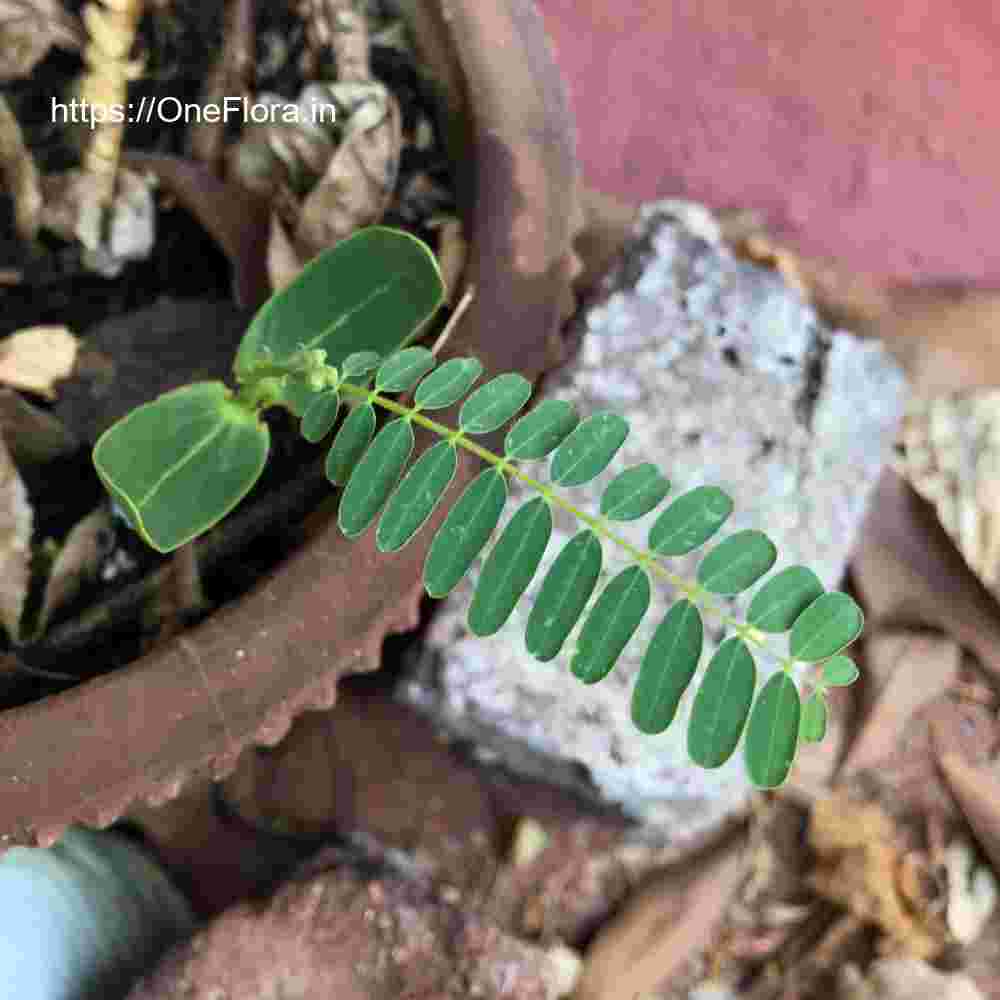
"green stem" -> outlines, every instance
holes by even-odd
[[[659,555],[634,545],[611,529],[604,518],[595,517],[581,510],[550,487],[525,473],[508,459],[495,454],[464,435],[461,430],[449,427],[423,415],[417,407],[408,407],[374,391],[342,381],[337,390],[372,403],[425,429],[477,456],[503,474],[511,476],[537,492],[549,502],[561,508],[586,525],[599,536],[623,550],[639,565],[675,587],[704,612],[718,617],[723,625],[731,627],[739,637],[776,657],[785,672],[789,672],[796,662],[794,658],[777,653],[767,642],[763,633],[745,623],[714,603],[701,585],[671,572],[659,560]]]

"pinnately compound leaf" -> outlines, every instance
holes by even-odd
[[[702,650],[703,638],[703,624],[697,607],[686,598],[675,602],[657,628],[642,660],[631,703],[631,716],[633,722],[642,733],[655,734],[664,731],[674,719],[679,702],[696,671]]]
[[[491,467],[481,472],[465,489],[434,536],[424,565],[424,586],[430,596],[438,598],[446,596],[462,579],[496,527],[507,500],[507,488],[504,476]]]
[[[347,482],[356,464],[372,440],[376,424],[374,409],[369,402],[357,407],[348,415],[337,434],[326,459],[325,470],[327,480],[336,485],[342,485]]]
[[[436,358],[428,349],[421,347],[409,347],[392,355],[381,364],[376,374],[375,383],[376,391],[386,393],[402,392],[411,388],[436,364]]]
[[[822,692],[818,690],[812,693],[802,706],[799,735],[800,740],[805,743],[815,743],[822,742],[826,733],[828,713],[827,703]]]
[[[445,408],[455,403],[465,395],[482,373],[484,367],[477,358],[451,358],[425,377],[417,387],[414,397],[415,406],[423,410],[433,410]]]
[[[339,396],[336,390],[329,390],[315,397],[307,409],[301,420],[300,432],[305,440],[311,443],[318,443],[331,431],[336,421],[339,408]]]
[[[547,573],[528,620],[526,631],[526,647],[530,655],[543,662],[555,658],[584,609],[597,583],[602,563],[602,551],[600,543],[593,531],[587,529],[580,532],[564,546]]]
[[[751,711],[745,743],[745,755],[749,774],[754,784],[761,788],[775,788],[783,783],[794,761],[800,725],[800,698],[794,682],[785,672],[779,672],[771,677],[763,687]]]
[[[806,608],[793,625],[790,637],[790,653],[796,659],[806,662],[817,662],[835,654],[856,639],[863,627],[863,614],[860,608],[850,596],[841,592],[830,592],[821,595]]]
[[[587,684],[597,683],[609,673],[644,616],[650,602],[651,590],[648,576],[641,567],[631,566],[615,576],[603,590],[585,620],[577,639],[576,650],[571,662],[571,669],[575,676]]]
[[[382,362],[381,356],[376,351],[363,351],[350,354],[345,358],[340,367],[341,376],[350,377],[364,375],[376,370]]]
[[[358,538],[373,521],[396,485],[414,446],[413,430],[408,419],[395,419],[384,426],[355,467],[341,498],[338,514],[338,523],[343,534],[349,538]]]
[[[572,404],[563,400],[549,399],[542,401],[530,412],[518,420],[506,435],[504,444],[505,458],[526,461],[544,459],[577,427],[578,415]]]
[[[714,535],[728,518],[733,509],[733,501],[722,489],[712,486],[702,486],[691,490],[676,498],[658,518],[651,528],[649,536],[649,548],[662,555],[677,556],[686,554],[697,548]]]
[[[817,575],[810,568],[800,565],[794,565],[780,571],[754,595],[746,614],[747,623],[766,633],[775,634],[784,632],[791,628],[798,616],[818,597],[825,591]]]
[[[669,491],[670,484],[662,475],[657,467],[651,463],[644,463],[625,470],[613,479],[603,493],[600,504],[600,513],[609,520],[618,521],[628,521],[638,519],[651,511],[662,501]]]
[[[504,625],[537,570],[551,535],[552,527],[551,509],[544,498],[538,497],[522,506],[513,516],[489,554],[482,568],[468,615],[468,624],[471,631],[478,636],[492,635]]]
[[[858,668],[852,659],[845,655],[836,655],[823,664],[822,681],[823,685],[831,687],[848,686],[854,683],[860,674]]]
[[[721,644],[711,659],[694,700],[688,731],[688,753],[694,762],[705,768],[716,768],[725,763],[735,750],[748,718],[755,688],[756,670],[753,657],[745,642],[737,637],[730,637]]]
[[[700,563],[697,572],[697,580],[708,592],[724,595],[735,595],[749,588],[771,569],[777,558],[777,549],[769,537],[759,530],[748,529],[737,532],[723,540],[710,551]]]
[[[376,536],[377,549],[383,552],[394,552],[406,545],[431,514],[454,477],[457,465],[456,446],[446,441],[440,441],[421,455],[404,477],[390,498],[380,519]]]
[[[624,442],[629,432],[629,425],[620,415],[610,412],[601,412],[592,415],[579,424],[557,449],[552,459],[550,473],[552,481],[562,486],[572,487],[586,483],[593,479],[605,469]]]
[[[496,377],[477,389],[464,403],[459,414],[459,427],[466,434],[484,434],[496,430],[518,413],[530,397],[532,390],[531,384],[521,375],[514,373],[506,373]]]

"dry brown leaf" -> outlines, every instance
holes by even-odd
[[[52,387],[56,381],[68,377],[73,368],[79,344],[77,338],[64,326],[37,326],[19,331],[0,340],[0,383],[36,393],[50,399],[56,398]]]
[[[650,994],[678,973],[689,960],[708,947],[731,899],[747,870],[746,843],[742,838],[730,842],[710,855],[666,873],[627,905],[622,913],[603,927],[588,950],[584,971],[575,996],[579,1000],[618,1000]]]
[[[921,908],[915,911],[900,893],[898,875],[904,849],[896,825],[877,803],[857,801],[840,791],[814,804],[810,820],[810,842],[817,855],[817,867],[808,881],[819,894],[843,906],[861,920],[876,924],[888,937],[894,949],[916,958],[929,958],[938,954],[947,941],[946,929]]]
[[[78,49],[83,42],[83,33],[79,22],[65,10],[60,0],[0,0],[0,83],[28,75],[53,45],[63,48]]]
[[[2,436],[0,436],[0,623],[14,641],[20,638],[20,621],[29,584],[31,551],[30,545],[33,526],[33,512],[26,489],[10,456]]]
[[[369,56],[369,35],[366,17],[353,0],[300,0],[297,11],[305,24],[306,49],[302,58],[302,72],[306,78],[314,76],[324,49],[332,48],[336,62],[338,78],[343,81],[366,81],[371,79]]]
[[[270,236],[267,247],[267,269],[272,293],[276,293],[293,281],[308,261],[308,255],[298,249],[277,214],[271,216]]]
[[[80,445],[78,439],[58,418],[48,411],[32,405],[19,394],[11,389],[0,388],[0,429],[10,452],[15,461],[23,465],[44,463],[73,451]]]
[[[343,141],[331,159],[323,176],[302,202],[295,231],[296,241],[307,249],[310,257],[335,244],[360,228],[377,223],[388,206],[395,186],[402,140],[400,111],[396,98],[380,85],[373,85],[369,97],[361,103],[347,123]]]
[[[391,202],[397,179],[402,142],[401,114],[397,101],[386,87],[371,78],[367,14],[352,0],[303,0],[298,11],[306,22],[307,50],[304,59],[315,68],[321,50],[327,46],[333,47],[338,81],[329,88],[331,100],[350,109],[339,146],[328,162],[321,177],[295,209],[283,212],[283,221],[291,232],[291,243],[307,260],[363,227],[378,223]],[[270,273],[273,289],[284,276],[281,270]],[[290,255],[279,248],[274,257],[287,263]]]
[[[111,515],[106,505],[101,505],[77,523],[72,529],[60,548],[51,568],[45,588],[42,607],[34,630],[36,635],[43,634],[51,615],[63,605],[75,597],[84,581],[96,575],[102,558],[106,553],[109,539],[113,537]]]
[[[872,496],[850,568],[858,598],[864,608],[869,627],[906,625],[931,627],[942,631],[976,655],[983,668],[1000,680],[1000,605],[971,570],[939,522],[933,507],[891,468],[887,466]]]
[[[961,659],[961,648],[953,639],[911,631],[880,631],[865,642],[864,660],[874,688],[869,710],[843,764],[841,774],[845,776],[862,769],[875,767],[899,749],[906,726],[921,706],[935,699],[948,690],[957,681]]]
[[[16,231],[22,239],[33,240],[39,227],[43,201],[39,174],[33,158],[25,145],[20,127],[4,97],[0,94],[0,179],[14,201]],[[4,50],[0,41],[0,53]]]

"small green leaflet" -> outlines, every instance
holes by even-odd
[[[852,659],[842,654],[833,657],[824,664],[821,677],[823,685],[831,687],[848,686],[854,683],[860,674],[858,668]]]
[[[339,367],[342,376],[347,377],[366,375],[378,368],[382,360],[380,355],[374,351],[364,351],[353,353],[347,356]]]
[[[403,392],[413,387],[436,363],[435,357],[428,349],[421,347],[410,347],[396,353],[384,361],[377,370],[375,381],[375,390],[382,393]]]
[[[569,487],[583,484],[593,479],[605,469],[624,442],[629,432],[629,424],[620,416],[611,412],[600,412],[592,415],[579,424],[557,449],[552,459],[550,471],[551,480],[556,484]]]
[[[338,523],[343,534],[349,538],[358,538],[373,521],[396,485],[414,446],[414,436],[410,421],[403,419],[395,419],[386,424],[375,438],[354,469],[341,498],[338,515]]]
[[[372,439],[376,424],[376,418],[372,404],[366,403],[357,407],[348,415],[337,434],[326,459],[325,470],[327,480],[336,485],[342,485],[347,482],[354,468]]]
[[[231,391],[220,382],[203,382],[181,387],[135,409],[103,433],[93,449],[93,462],[102,482],[128,516],[139,535],[160,553],[170,552],[212,527],[240,502],[260,476],[267,458],[270,438],[268,427],[248,410],[233,401]]]
[[[793,658],[806,662],[817,662],[835,654],[856,639],[863,627],[863,614],[860,608],[850,596],[841,592],[829,592],[821,595],[806,608],[793,625],[790,637],[790,651]]]
[[[482,568],[468,616],[469,630],[479,636],[488,636],[498,631],[505,623],[536,572],[550,538],[552,529],[552,514],[545,498],[539,497],[524,505],[515,513],[491,551]]]
[[[544,459],[573,431],[578,421],[578,416],[572,404],[563,400],[548,399],[542,401],[530,412],[518,420],[506,435],[504,444],[505,458],[525,461]]]
[[[694,762],[705,768],[715,768],[724,764],[732,755],[740,739],[750,711],[756,680],[756,670],[753,657],[745,642],[737,637],[730,637],[721,644],[712,658],[694,700],[688,731],[688,754]]]
[[[651,590],[648,576],[642,568],[633,565],[615,576],[602,591],[581,628],[571,666],[573,674],[586,684],[597,683],[609,673],[643,618],[650,602]]]
[[[744,748],[749,775],[754,784],[761,788],[779,787],[785,780],[794,761],[800,725],[800,699],[795,683],[785,672],[779,672],[771,677],[763,687],[751,711]]]
[[[556,656],[586,605],[597,583],[602,563],[602,549],[597,537],[590,529],[585,529],[572,538],[561,551],[547,573],[528,620],[526,631],[526,648],[533,657],[544,662]]]
[[[822,583],[812,570],[802,565],[794,565],[780,571],[757,592],[751,602],[746,615],[748,623],[766,633],[775,634],[784,632],[791,628],[797,618],[824,590]]]
[[[656,734],[665,730],[673,721],[681,698],[695,673],[701,655],[703,639],[703,624],[697,607],[686,598],[675,602],[657,628],[642,660],[631,703],[631,720],[642,733]]]
[[[772,568],[777,558],[777,549],[768,536],[761,531],[749,529],[737,532],[723,540],[710,551],[700,563],[697,572],[697,580],[709,592],[725,595],[735,595],[750,587]]]
[[[336,390],[328,390],[314,398],[302,418],[300,429],[302,436],[311,443],[318,443],[331,431],[336,421],[339,408],[339,396]]]
[[[827,727],[828,711],[826,700],[822,692],[817,690],[807,699],[802,708],[799,735],[801,741],[805,743],[821,743],[825,736]]]
[[[464,434],[484,434],[496,430],[518,413],[530,397],[532,390],[531,384],[521,375],[514,373],[507,373],[498,376],[476,390],[464,403],[459,414],[459,426]]]
[[[435,534],[424,566],[424,586],[430,596],[438,598],[446,596],[460,581],[489,539],[499,520],[507,500],[506,479],[493,468],[487,468],[470,483],[449,512],[444,522]]]
[[[457,455],[455,446],[447,441],[440,441],[421,455],[408,472],[392,495],[379,521],[376,538],[377,549],[383,552],[394,552],[403,547],[421,527],[434,510],[453,478],[457,467]]]
[[[375,226],[360,230],[314,258],[290,284],[272,296],[257,312],[242,340],[233,366],[238,379],[263,358],[282,363],[301,349],[323,348],[327,353],[326,362],[339,369],[346,356],[368,350],[386,357],[414,338],[442,303],[445,288],[434,254],[424,243],[404,232],[384,226]]]
[[[713,486],[702,486],[691,490],[675,499],[657,519],[650,530],[649,548],[662,555],[675,556],[687,554],[701,545],[715,534],[732,513],[733,501],[723,490]]]
[[[417,388],[414,397],[415,406],[423,410],[433,410],[445,408],[455,403],[465,395],[482,373],[484,367],[476,358],[452,358],[425,377]]]
[[[628,521],[640,518],[655,508],[665,497],[669,491],[670,485],[653,463],[644,463],[625,470],[613,479],[603,493],[600,504],[600,511],[603,516],[614,521]]]

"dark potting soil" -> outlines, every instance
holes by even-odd
[[[12,203],[0,196],[0,267],[19,270],[22,282],[0,289],[0,336],[39,324],[66,325],[89,346],[99,342],[107,349],[109,323],[117,326],[120,344],[130,324],[141,330],[152,313],[175,309],[188,314],[204,309],[204,328],[217,329],[218,312],[230,301],[231,275],[227,259],[194,218],[178,206],[158,205],[154,248],[148,259],[128,264],[118,278],[108,279],[85,271],[79,247],[42,232],[37,246],[29,249],[14,236]],[[117,518],[98,577],[84,585],[75,599],[55,613],[43,637],[16,650],[0,635],[0,654],[13,652],[24,669],[0,675],[0,709],[24,704],[124,665],[150,649],[161,626],[149,617],[156,573],[163,573],[167,560],[147,547]],[[281,410],[265,415],[272,430],[271,456],[262,478],[234,513],[205,537],[200,566],[208,611],[245,594],[301,541],[298,523],[332,493],[322,473],[322,450],[299,437],[296,421]],[[146,71],[129,88],[129,99],[171,96],[185,103],[199,99],[203,80],[221,45],[222,5],[180,0],[143,17],[139,34]],[[76,167],[86,133],[52,122],[51,99],[68,99],[83,67],[79,54],[53,49],[28,77],[2,87],[42,174]],[[48,538],[59,539],[107,497],[91,464],[92,432],[73,455],[21,470],[35,514],[34,546]],[[293,99],[304,85],[297,67],[304,44],[302,27],[284,5],[257,4],[257,87]],[[433,109],[413,67],[395,49],[375,47],[372,52],[373,72],[393,89],[402,109],[404,130],[412,130],[421,111],[434,120]],[[125,149],[184,154],[185,128],[155,121],[127,127]],[[422,152],[405,148],[399,170],[402,183],[418,170],[448,186],[448,170],[439,153]],[[387,214],[384,223],[402,226],[434,245],[435,232]],[[29,603],[38,601],[40,580],[35,580]],[[110,359],[125,368],[126,349]],[[51,407],[45,400],[31,396],[33,405]],[[67,5],[78,13],[83,0]]]

